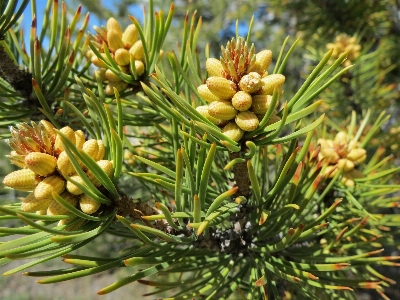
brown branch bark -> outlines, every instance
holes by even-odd
[[[14,89],[20,93],[23,98],[29,99],[32,92],[32,86],[31,81],[32,75],[29,73],[19,69],[14,63],[12,59],[6,53],[3,46],[0,46],[0,76],[11,85]]]

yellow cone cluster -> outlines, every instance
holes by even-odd
[[[324,170],[324,174],[330,178],[333,178],[337,173],[343,171],[343,175],[341,180],[343,184],[349,187],[354,186],[354,178],[358,178],[363,177],[363,173],[355,168],[356,166],[364,162],[366,158],[366,150],[360,147],[360,143],[351,139],[348,139],[347,133],[343,131],[339,131],[333,140],[329,139],[318,139],[318,143],[321,147],[319,154],[319,160],[325,159],[328,165]]]
[[[104,44],[106,45],[113,59],[123,73],[132,74],[131,69],[136,70],[136,75],[141,76],[145,71],[145,56],[142,41],[138,39],[139,35],[138,31],[134,24],[127,26],[123,32],[120,25],[116,18],[109,18],[107,22],[106,27],[102,26],[101,28],[94,26],[97,36],[91,36],[91,40],[105,59],[106,55],[104,52]],[[87,58],[91,60],[91,62],[99,68],[97,71],[103,81],[108,82],[104,92],[108,95],[114,95],[113,87],[120,91],[125,90],[129,84],[121,79],[112,70],[108,69],[106,64],[100,58],[96,56],[92,50],[88,50],[86,53]],[[134,66],[130,66],[130,57],[132,56],[134,60]]]
[[[272,95],[275,88],[280,89],[285,81],[285,77],[281,74],[276,74],[268,75],[267,70],[272,60],[272,52],[269,50],[264,50],[255,54],[254,45],[249,47],[243,38],[239,37],[237,40],[233,39],[227,43],[227,47],[222,47],[222,56],[220,60],[213,58],[206,59],[206,68],[209,76],[204,84],[200,85],[197,89],[199,94],[209,105],[197,106],[196,110],[210,121],[218,126],[223,127],[222,132],[230,138],[236,141],[240,140],[245,132],[257,129],[259,122],[268,110],[272,99]],[[277,122],[280,118],[274,112],[269,121],[271,123]]]
[[[63,147],[60,136],[55,130],[52,124],[42,119],[37,125],[34,121],[31,126],[25,123],[17,125],[17,128],[11,128],[12,138],[7,141],[13,150],[7,157],[14,164],[22,169],[9,173],[2,182],[7,186],[17,190],[31,192],[22,203],[21,210],[28,212],[37,212],[41,214],[56,215],[71,214],[68,210],[53,199],[53,193],[59,194],[64,200],[75,207],[79,205],[82,211],[89,214],[96,212],[99,208],[100,204],[85,194],[74,184],[66,179],[67,175],[83,185],[83,181],[77,173]],[[105,150],[103,141],[91,139],[86,140],[84,134],[81,130],[74,131],[67,126],[59,130],[77,147],[93,158],[110,178],[114,172],[112,162],[103,159]],[[101,183],[81,162],[80,166],[87,176],[96,187],[100,187]]]
[[[360,54],[361,47],[360,45],[356,43],[356,38],[354,37],[349,37],[349,36],[345,34],[341,34],[336,37],[334,43],[329,43],[326,45],[327,49],[334,49],[332,56],[334,58],[338,58],[343,52],[347,51],[347,60],[343,63],[346,67],[351,65],[351,64]]]

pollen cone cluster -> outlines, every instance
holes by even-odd
[[[318,139],[318,143],[321,147],[319,154],[319,160],[325,159],[328,164],[323,173],[329,178],[333,178],[338,172],[343,172],[341,182],[348,187],[354,186],[354,179],[364,177],[362,172],[356,169],[357,166],[365,161],[366,157],[366,150],[360,147],[360,143],[351,139],[349,140],[346,132],[340,131],[335,136],[334,140],[328,139]]]
[[[145,56],[142,41],[138,39],[139,35],[138,31],[134,24],[127,26],[123,32],[118,21],[113,18],[109,18],[107,22],[106,27],[102,26],[101,28],[94,26],[97,35],[90,35],[91,41],[106,61],[107,59],[104,49],[104,44],[107,46],[112,58],[122,72],[130,75],[136,72],[136,77],[140,77],[145,71]],[[120,91],[125,90],[129,84],[121,79],[118,75],[108,68],[104,61],[97,57],[91,49],[86,52],[86,57],[91,60],[92,63],[100,69],[96,71],[99,74],[103,81],[108,83],[104,91],[108,95],[114,95],[113,87]],[[133,59],[133,63],[131,66],[131,56]]]
[[[209,76],[204,84],[200,85],[197,89],[199,94],[209,105],[197,106],[197,111],[213,123],[223,128],[222,132],[233,140],[238,141],[242,138],[245,131],[249,132],[257,129],[259,122],[263,118],[269,107],[272,99],[272,95],[275,88],[280,89],[286,78],[281,74],[276,74],[268,75],[267,71],[272,59],[272,52],[269,50],[264,50],[255,54],[254,45],[249,47],[243,38],[239,37],[237,40],[233,39],[227,43],[226,47],[222,47],[222,55],[220,59],[210,58],[206,60],[206,68]],[[280,120],[274,111],[268,122],[274,123]]]
[[[332,56],[334,58],[338,58],[342,53],[347,51],[347,60],[343,63],[346,67],[351,65],[351,64],[360,54],[361,47],[360,45],[356,43],[356,38],[354,37],[349,37],[349,36],[345,34],[340,34],[342,35],[338,35],[335,39],[335,43],[329,43],[326,45],[327,49],[334,49]]]
[[[100,204],[85,194],[74,184],[66,179],[67,176],[84,185],[82,178],[77,173],[64,149],[60,135],[56,133],[55,128],[47,121],[43,120],[38,123],[32,122],[32,127],[25,123],[17,125],[16,128],[11,128],[12,138],[7,141],[13,150],[7,157],[14,164],[22,169],[9,173],[2,182],[7,186],[17,190],[30,192],[21,205],[22,211],[51,215],[60,215],[71,214],[66,208],[53,199],[53,193],[60,195],[66,202],[75,207],[79,206],[82,211],[88,214],[92,214],[100,208]],[[93,158],[110,178],[114,172],[112,162],[103,159],[105,149],[102,141],[93,139],[85,140],[84,133],[80,130],[75,131],[67,126],[59,130],[77,147]],[[87,176],[96,187],[100,187],[102,183],[80,162],[80,166]]]

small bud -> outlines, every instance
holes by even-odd
[[[234,118],[236,116],[237,112],[235,108],[232,105],[230,101],[215,101],[211,103],[210,103],[208,107],[208,111],[211,116],[218,119],[225,120],[230,120]]]
[[[114,88],[116,88],[118,92],[121,92],[127,88],[129,84],[123,81],[116,81],[114,82],[109,82],[106,87],[105,90],[105,94],[111,96],[115,95],[114,94]]]
[[[118,65],[123,66],[129,65],[130,61],[130,56],[129,51],[123,48],[120,48],[115,51],[115,61]]]
[[[58,194],[60,194],[65,188],[65,180],[61,177],[57,175],[53,175],[48,177],[47,177],[42,181],[38,184],[34,191],[34,196],[39,200],[48,199],[52,199],[52,193],[54,192]]]
[[[74,145],[76,141],[75,138],[75,132],[68,126],[66,126],[62,128],[61,127],[60,132],[65,135],[68,140],[70,140]],[[55,153],[57,155],[63,151],[64,151],[64,148],[61,141],[61,136],[57,134],[54,145],[53,150]]]
[[[209,90],[215,95],[221,99],[225,100],[230,99],[231,99],[236,92],[237,91],[236,84],[233,82],[227,79],[221,77],[213,76],[207,79],[206,83]]]
[[[275,111],[271,114],[271,115],[266,124],[267,126],[275,123],[281,121],[281,118],[278,116],[277,115]]]
[[[252,105],[250,109],[250,110],[256,114],[263,114],[263,115],[268,111],[270,104],[272,100],[272,96],[270,95],[253,95],[252,100]],[[278,105],[278,100],[277,103]]]
[[[337,163],[340,158],[339,155],[334,149],[330,148],[322,148],[319,154],[321,160],[324,156],[329,162],[329,163],[333,164]]]
[[[30,152],[25,158],[25,163],[27,167],[35,173],[41,176],[46,176],[54,172],[56,168],[57,162],[56,158],[53,156],[45,153],[35,152]]]
[[[98,150],[95,160],[98,161],[103,159],[104,157],[105,152],[105,148],[104,144],[102,140],[97,140],[98,146]]]
[[[106,79],[112,82],[116,82],[121,81],[121,78],[110,69],[108,69],[105,71],[105,75]]]
[[[95,70],[95,74],[94,79],[95,79],[97,75],[101,80],[102,81],[106,81],[107,79],[106,75],[105,74],[108,69],[104,68],[99,68],[101,69]]]
[[[101,160],[97,162],[97,163],[106,174],[109,178],[112,178],[113,172],[114,171],[112,162],[107,160]],[[96,187],[100,187],[101,185],[101,183],[93,173],[89,170],[88,169],[87,175],[89,179]]]
[[[366,156],[366,150],[361,148],[355,148],[357,149],[353,149],[348,153],[347,158],[351,160],[352,161],[356,161],[365,156]]]
[[[41,120],[40,123],[43,129],[42,130],[46,132],[47,136],[51,139],[49,140],[54,140],[56,136],[55,127],[49,122],[45,120]]]
[[[248,71],[255,72],[256,72],[262,75],[265,73],[269,66],[272,60],[272,51],[270,50],[263,50],[256,54],[256,61],[254,66]]]
[[[242,91],[238,91],[232,98],[232,104],[235,109],[239,111],[245,111],[249,109],[251,107],[252,103],[252,97],[248,92]]]
[[[217,76],[221,77],[222,71],[223,73],[223,68],[221,63],[218,59],[212,58],[208,58],[206,61],[206,69],[208,73],[209,76]]]
[[[66,186],[67,191],[74,195],[79,195],[83,193],[83,192],[80,188],[70,181],[67,181]],[[85,185],[84,182],[81,177],[78,174],[70,176],[71,179],[79,183],[80,184]]]
[[[281,74],[273,74],[262,78],[261,80],[262,84],[261,88],[258,92],[258,94],[268,95],[272,95],[274,88],[278,88],[278,89],[282,86],[285,81],[285,77]]]
[[[222,129],[222,133],[234,141],[238,141],[243,137],[244,131],[241,129],[239,127],[235,122],[230,122]]]
[[[118,36],[122,37],[122,31],[121,27],[119,23],[116,19],[111,17],[111,18],[108,19],[106,25],[107,31],[113,30],[116,31],[117,35],[120,35]]]
[[[337,145],[346,145],[347,143],[347,133],[343,131],[341,131],[337,133],[335,137],[334,142]]]
[[[135,60],[144,60],[145,57],[143,45],[141,40],[138,40],[133,44],[129,50],[129,53],[133,56]]]
[[[248,111],[242,111],[237,114],[235,120],[236,123],[242,130],[247,131],[252,131],[256,129],[258,127],[259,123],[257,116],[252,112]]]
[[[59,203],[57,201],[53,200],[50,204],[47,210],[47,215],[67,215],[72,214],[69,210]],[[69,204],[75,207],[77,206],[78,202],[78,197],[75,196],[66,191],[59,195]]]
[[[82,149],[83,145],[85,141],[85,139],[84,132],[82,130],[79,130],[75,131],[75,144],[77,149]]]
[[[69,176],[75,173],[76,173],[76,171],[71,162],[68,156],[65,151],[62,151],[59,156],[57,160],[57,168],[59,173],[63,176]]]
[[[40,180],[36,175],[34,172],[29,169],[22,169],[20,170],[14,171],[5,176],[3,180],[3,184],[16,190],[23,191],[33,191],[40,181]]]
[[[47,208],[52,200],[51,198],[42,200],[38,200],[34,195],[34,193],[30,193],[24,200],[21,205],[21,210],[27,212],[31,212],[40,211],[46,209],[48,209]]]
[[[345,158],[343,159],[339,159],[337,165],[339,170],[343,170],[344,172],[348,172],[353,170],[355,166],[354,162],[353,162],[350,160]]]
[[[317,144],[321,145],[322,148],[333,148],[334,146],[333,141],[329,139],[323,139],[321,138],[317,140]]]
[[[201,84],[203,85],[198,86],[197,90],[199,94],[202,98],[204,100],[209,103],[213,102],[214,101],[219,101],[223,100],[221,99],[211,92],[208,88],[206,84]]]
[[[249,93],[254,93],[258,91],[261,87],[261,75],[255,72],[251,72],[248,74],[243,76],[239,82],[239,86],[241,90],[246,92]]]
[[[97,140],[93,139],[89,139],[91,140],[86,141],[83,146],[82,149],[84,152],[94,159],[96,159],[98,151],[98,145]]]
[[[117,49],[122,48],[124,48],[124,44],[122,40],[122,36],[115,30],[112,29],[107,31],[107,36],[108,46],[110,50],[110,51],[114,53]]]
[[[91,62],[96,66],[100,68],[107,68],[107,64],[102,60],[95,55],[91,57]],[[102,57],[106,60],[107,60],[105,53],[101,53]]]
[[[137,76],[142,76],[145,71],[145,67],[144,63],[140,60],[135,60],[135,67]]]
[[[226,123],[226,121],[219,119],[216,118],[211,116],[208,111],[209,109],[207,105],[203,105],[205,106],[200,106],[196,107],[196,109],[199,113],[210,121],[214,124],[217,125],[221,125],[225,123]]]
[[[122,36],[122,40],[127,48],[129,48],[138,40],[139,34],[137,29],[135,25],[133,24],[129,24],[123,33]]]
[[[79,202],[81,210],[85,213],[88,214],[92,214],[98,210],[101,205],[102,204],[98,202],[89,196],[85,194],[83,194],[80,198]]]

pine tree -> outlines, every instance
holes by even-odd
[[[26,271],[24,275],[42,278],[37,281],[44,284],[75,279],[119,268],[127,269],[131,274],[98,291],[102,295],[136,282],[152,287],[148,295],[159,294],[170,299],[353,299],[363,288],[384,299],[395,294],[389,286],[396,282],[384,275],[400,257],[383,251],[397,249],[400,220],[396,161],[399,129],[384,110],[396,110],[398,101],[398,76],[395,47],[398,43],[398,19],[387,18],[396,5],[393,1],[341,1],[333,6],[330,2],[287,1],[283,4],[239,3],[248,9],[242,15],[248,22],[234,21],[238,16],[230,2],[194,1],[189,13],[181,2],[163,8],[164,2],[146,1],[143,23],[131,16],[121,19],[129,2],[123,2],[117,12],[92,7],[105,24],[90,28],[89,14],[83,15],[81,6],[74,12],[64,3],[49,0],[43,18],[38,17],[35,2],[31,2],[32,22],[29,41],[25,41],[19,18],[30,1],[0,1],[0,118],[1,137],[8,142],[7,160],[16,168],[5,173],[0,219],[0,265],[24,259],[30,260],[2,274],[11,275],[54,259],[62,259],[69,267],[43,271]],[[92,249],[89,256],[76,251]],[[294,31],[298,38],[284,36]],[[298,18],[298,9],[307,13]],[[103,253],[95,249],[101,244]],[[266,28],[263,22],[275,26]]]

